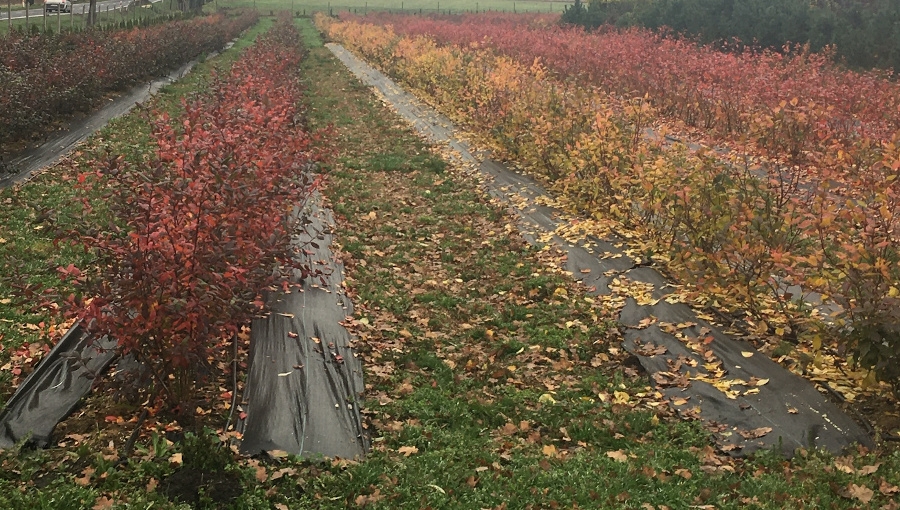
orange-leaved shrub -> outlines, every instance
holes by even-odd
[[[316,21],[327,34],[376,64],[401,81],[428,96],[448,114],[487,138],[499,154],[546,178],[574,208],[587,215],[619,221],[648,241],[646,248],[686,280],[700,285],[707,292],[695,302],[726,307],[733,302],[747,312],[760,333],[772,333],[794,340],[811,313],[798,297],[785,291],[792,284],[831,295],[844,307],[842,347],[865,367],[893,384],[900,382],[892,368],[900,346],[891,336],[897,323],[890,311],[900,285],[900,271],[895,269],[900,247],[893,230],[897,207],[895,187],[898,168],[895,141],[880,141],[888,125],[876,137],[865,125],[854,128],[830,106],[789,100],[767,109],[736,112],[733,127],[728,127],[728,107],[711,107],[722,134],[746,131],[733,145],[746,151],[720,152],[664,142],[665,131],[646,131],[667,116],[664,104],[647,91],[635,96],[587,78],[588,72],[563,72],[560,55],[550,67],[533,49],[563,33],[572,43],[563,54],[578,59],[573,33],[524,25],[480,41],[466,31],[481,34],[491,23],[471,29],[466,23],[413,19],[401,25],[406,37],[392,28],[354,19],[342,22],[320,16]],[[445,44],[426,34],[430,29],[457,43]]]

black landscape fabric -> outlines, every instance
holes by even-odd
[[[329,211],[319,206],[320,200],[317,194],[307,208],[311,222],[295,241],[305,259],[323,271],[324,276],[306,279],[300,286],[291,286],[289,293],[278,292],[269,297],[270,315],[254,320],[251,326],[250,367],[241,407],[246,416],[238,422],[238,429],[242,432],[241,453],[253,455],[263,452],[280,451],[307,457],[362,458],[370,445],[362,423],[358,402],[363,391],[362,365],[351,348],[351,336],[341,323],[353,313],[351,303],[342,291],[343,265],[335,259],[330,249],[332,219]],[[317,237],[316,247],[308,242]]]
[[[43,448],[50,443],[53,431],[57,424],[71,413],[81,398],[88,394],[92,388],[94,377],[105,371],[116,355],[116,342],[104,337],[98,339],[88,333],[77,323],[69,330],[19,386],[0,416],[0,448],[7,448],[24,439],[35,446]]]

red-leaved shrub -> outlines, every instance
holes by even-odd
[[[116,338],[123,353],[134,353],[152,372],[155,388],[173,405],[191,401],[199,369],[217,359],[224,361],[226,340],[259,308],[258,294],[280,276],[279,270],[296,269],[290,239],[303,220],[295,213],[318,184],[309,167],[320,158],[315,139],[298,123],[300,91],[296,74],[302,55],[298,35],[289,19],[279,23],[242,56],[227,76],[215,78],[208,94],[184,103],[184,116],[174,120],[162,115],[153,123],[158,152],[149,165],[127,165],[114,156],[106,167],[84,179],[90,185],[108,187],[107,204],[116,221],[109,231],[83,237],[84,245],[98,254],[103,267],[87,293],[95,297],[78,313],[99,332]]]
[[[75,112],[85,112],[95,107],[104,94],[121,90],[142,80],[158,76],[204,53],[220,49],[227,42],[258,21],[257,11],[242,11],[234,15],[216,14],[126,30],[106,31],[94,30],[77,33],[35,34],[13,31],[0,38],[0,144],[24,139],[47,128],[53,121]]]

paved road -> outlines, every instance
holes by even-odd
[[[98,12],[102,12],[113,11],[126,8],[134,2],[134,0],[109,0],[107,1],[97,1],[96,4]],[[89,3],[78,3],[73,5],[72,15],[77,14],[81,15],[86,13],[89,7]],[[44,15],[43,5],[39,7],[26,10],[29,18],[38,18]],[[13,20],[26,18],[26,11],[24,10],[11,11],[11,16]],[[6,21],[10,18],[10,14],[0,2],[0,9],[3,9],[0,13],[0,21]],[[58,14],[54,12],[47,15],[54,18]],[[163,0],[149,0],[153,3],[161,2]],[[61,16],[67,16],[71,14],[62,12]],[[14,2],[18,5],[20,2]]]

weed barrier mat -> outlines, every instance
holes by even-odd
[[[105,371],[116,356],[116,342],[106,337],[97,338],[86,331],[80,324],[76,324],[68,331],[20,385],[0,415],[0,448],[9,448],[23,440],[36,447],[43,448],[49,446],[55,426],[73,411],[82,397],[91,391],[94,378]]]
[[[777,449],[790,458],[798,448],[821,448],[837,454],[858,443],[871,448],[874,444],[866,430],[828,399],[809,381],[790,372],[744,341],[729,335],[707,318],[673,298],[674,287],[659,272],[636,261],[626,253],[625,244],[613,235],[603,239],[589,237],[581,242],[570,242],[555,233],[567,224],[561,212],[545,204],[546,191],[535,181],[487,158],[487,154],[475,154],[458,138],[451,122],[338,44],[325,46],[366,85],[374,88],[382,100],[413,126],[415,130],[435,143],[448,145],[462,164],[474,166],[485,179],[486,190],[494,197],[508,204],[519,217],[518,229],[528,241],[534,243],[547,239],[567,254],[566,269],[596,295],[617,296],[616,286],[623,281],[640,284],[646,291],[647,299],[618,295],[624,302],[619,318],[626,349],[636,356],[668,403],[685,419],[702,420],[713,435],[717,446],[735,456],[748,454],[761,449]],[[715,380],[702,366],[714,358],[730,381],[742,381],[748,384],[730,384],[725,392],[715,385],[726,379]],[[702,349],[695,350],[681,339],[706,338]],[[681,325],[675,330],[662,324]]]
[[[331,251],[333,217],[330,210],[323,206],[321,194],[315,193],[299,213],[308,222],[293,239],[300,260],[322,273],[318,276],[293,279],[294,283],[285,290],[274,292],[267,298],[268,316],[254,319],[251,325],[249,368],[241,405],[243,419],[238,420],[237,428],[242,434],[240,452],[250,455],[278,451],[306,457],[322,457],[350,459],[362,458],[370,447],[369,438],[363,426],[358,402],[364,389],[362,365],[352,348],[352,337],[342,324],[353,312],[352,303],[343,290],[343,265]]]

